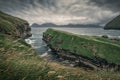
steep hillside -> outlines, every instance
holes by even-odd
[[[28,22],[19,18],[15,17],[12,16],[4,13],[0,11],[0,33],[2,33],[10,35],[16,37],[20,37],[24,38],[28,36],[31,36],[30,29]]]
[[[120,31],[120,15],[118,16],[107,24],[106,25],[104,28],[105,29],[119,29]]]
[[[94,62],[93,64],[100,64],[101,66],[106,65],[110,63],[114,63],[120,65],[120,41],[112,41],[108,39],[97,37],[93,37],[80,35],[76,35],[71,33],[61,31],[53,29],[49,29],[44,33],[43,38],[43,40],[45,40],[49,47],[53,50],[64,55],[74,55],[79,56],[83,58],[87,59]],[[101,65],[102,63],[103,65]]]

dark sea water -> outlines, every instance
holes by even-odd
[[[50,49],[47,47],[45,43],[42,39],[43,32],[47,30],[45,29],[49,29],[46,27],[32,27],[32,32],[31,30],[32,34],[32,37],[31,37],[27,39],[26,40],[27,43],[31,44],[34,49],[35,49],[38,54],[42,56],[42,57],[48,55],[46,54],[51,53]],[[66,27],[62,28],[58,27],[60,28],[54,27],[53,28],[60,30],[67,31],[75,34],[86,35],[95,36],[108,35],[110,37],[120,38],[120,30],[105,30],[101,28],[68,28]]]

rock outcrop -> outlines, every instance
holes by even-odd
[[[79,63],[81,64],[79,65],[84,64],[86,66],[93,68],[102,67],[115,67],[116,65],[119,66],[120,64],[120,57],[119,59],[120,55],[119,53],[120,51],[120,45],[117,44],[111,41],[106,38],[103,39],[102,37],[95,37],[89,36],[77,35],[70,33],[49,28],[45,33],[44,31],[43,38],[43,39],[48,45],[52,50],[52,51],[56,52],[59,56],[65,59],[72,60]]]
[[[31,29],[28,22],[19,18],[15,17],[12,16],[4,13],[0,11],[0,33],[1,33],[13,36],[15,37],[26,38],[32,35],[31,34],[31,32],[30,34]]]

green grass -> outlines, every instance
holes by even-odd
[[[84,56],[89,58],[94,59],[95,57],[96,56],[102,58],[106,60],[110,63],[120,64],[120,41],[111,41],[111,40],[99,37],[87,36],[81,35],[77,35],[66,32],[61,31],[52,29],[48,29],[44,34],[44,36],[45,36],[49,38],[48,43],[49,44],[54,48],[57,49],[62,49],[66,50],[71,53]],[[60,43],[58,42],[63,41]]]
[[[17,17],[12,16],[7,14],[0,11],[0,18],[1,18],[10,22],[14,24],[21,24],[26,23],[28,22],[24,20]]]
[[[4,13],[0,11],[0,33],[6,34],[16,37],[21,37],[21,34],[28,33],[29,33],[30,29],[31,30],[27,21],[21,19],[16,17],[14,17],[10,15]]]
[[[15,26],[11,23],[6,20],[4,20],[0,18],[0,33],[2,33],[12,35],[17,35],[17,30]]]
[[[31,47],[31,45],[26,43],[23,39],[19,39],[21,40],[18,40],[18,42],[26,46]]]
[[[107,24],[106,25],[104,28],[107,29],[120,29],[120,15],[118,16],[111,21]]]
[[[45,76],[44,74],[47,74],[48,70],[50,70],[46,63],[43,63],[40,58],[37,57],[35,53],[33,49],[32,51],[32,47],[31,49],[30,46],[26,46],[25,41],[23,45],[23,40],[21,43],[21,40],[15,40],[15,41],[11,39],[6,38],[6,37],[3,36],[5,35],[0,35],[0,44],[1,42],[0,47],[0,79],[3,80],[39,80],[39,78],[43,78],[44,80]]]

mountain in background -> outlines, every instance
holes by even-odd
[[[30,26],[33,27],[98,27],[98,28],[102,26],[90,24],[89,25],[77,24],[71,24],[59,25],[52,23],[46,23],[40,24],[34,23]]]
[[[120,15],[118,16],[111,21],[107,24],[106,25],[104,28],[105,29],[116,29],[120,30]]]
[[[57,27],[58,25],[51,23],[44,23],[40,25],[41,24],[34,23],[30,26],[35,27]]]

